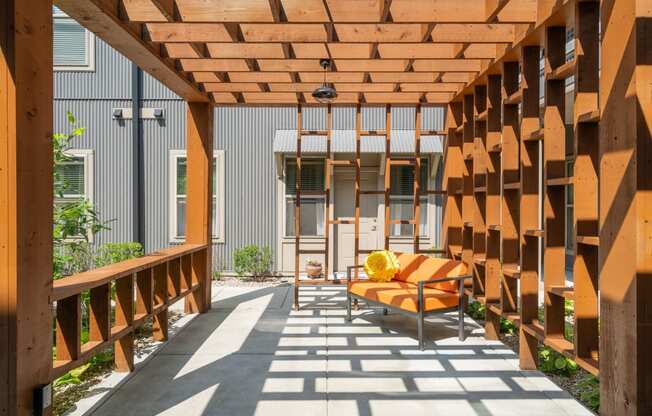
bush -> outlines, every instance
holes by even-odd
[[[484,305],[477,301],[472,301],[474,302],[470,302],[467,309],[467,313],[472,319],[477,320],[485,320],[486,310]]]
[[[145,254],[142,245],[136,242],[129,242],[127,243],[107,243],[99,247],[94,261],[96,267],[100,267],[124,261],[129,259],[141,257]]]
[[[261,248],[256,245],[249,245],[233,251],[233,264],[234,270],[239,277],[251,276],[255,279],[259,279],[269,273],[272,265],[272,257],[270,248],[266,246]]]
[[[578,366],[575,361],[567,358],[561,354],[553,350],[549,347],[545,346],[540,348],[538,355],[539,355],[539,368],[542,372],[564,376],[571,376],[578,370]]]

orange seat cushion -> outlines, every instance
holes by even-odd
[[[365,281],[352,283],[350,287],[350,292],[358,296],[377,302],[395,307],[412,312],[418,312],[418,303],[417,299],[418,293],[417,287],[415,284],[393,280],[389,282],[371,282]],[[424,296],[425,304],[424,311],[429,311],[438,310],[456,307],[458,304],[458,294],[433,288],[424,287]]]
[[[460,261],[443,258],[436,258],[423,255],[419,255],[404,253],[396,253],[399,264],[399,271],[393,280],[416,284],[418,282],[435,278],[456,277],[468,274],[467,267]],[[429,284],[428,287],[434,288],[446,291],[457,292],[459,285],[459,281],[448,281],[439,283]]]

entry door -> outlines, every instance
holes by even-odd
[[[380,226],[378,219],[379,196],[375,195],[361,195],[360,202],[360,250],[380,248],[379,232]],[[343,220],[355,220],[355,174],[351,171],[340,170],[335,172],[334,179],[334,217]],[[334,251],[335,255],[334,270],[342,272],[346,272],[346,267],[354,265],[355,229],[355,224],[336,224],[333,231],[335,239],[334,244]],[[378,188],[377,181],[377,172],[362,172],[361,177],[361,190],[374,190]],[[364,261],[366,254],[360,254],[360,265]]]

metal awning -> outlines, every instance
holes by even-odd
[[[414,153],[414,130],[391,130],[391,153],[396,154]],[[335,153],[355,153],[355,130],[333,130],[331,150]],[[275,153],[296,153],[297,130],[277,130],[274,138],[273,147]],[[302,136],[302,153],[308,153],[317,154],[326,152],[326,136],[321,135]],[[444,135],[421,135],[421,154],[441,154],[443,150]],[[361,140],[361,153],[385,153],[385,136],[363,136]]]

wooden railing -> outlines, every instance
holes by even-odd
[[[96,354],[115,345],[115,366],[118,371],[133,371],[134,341],[134,330],[152,318],[153,336],[156,340],[167,340],[168,306],[200,289],[202,281],[206,281],[206,258],[210,246],[198,244],[186,244],[158,251],[142,257],[125,261],[54,281],[51,303],[56,302],[56,352],[51,375],[54,379],[83,364]],[[81,343],[82,321],[82,295],[89,291],[88,323],[89,339],[86,343]],[[115,303],[115,314],[112,320],[112,298]],[[115,297],[112,296],[112,285],[115,289]]]

